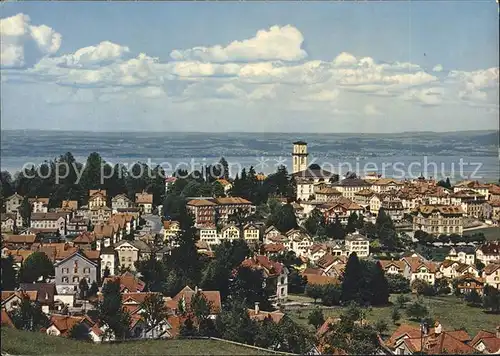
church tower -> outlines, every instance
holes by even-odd
[[[307,150],[307,143],[303,141],[298,141],[293,143],[293,150],[292,154],[293,166],[293,172],[291,173],[295,173],[306,170],[308,166],[307,163],[307,159],[308,155]]]

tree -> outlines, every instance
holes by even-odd
[[[17,274],[16,270],[14,266],[14,259],[12,255],[8,255],[7,257],[1,257],[1,290],[7,291],[9,290],[13,290],[18,287],[17,278]]]
[[[428,317],[429,313],[428,309],[423,303],[421,300],[417,300],[412,303],[409,304],[406,309],[406,313],[409,318],[416,321],[420,321],[422,319],[426,317]]]
[[[345,230],[347,234],[355,232],[358,227],[358,223],[359,219],[357,214],[356,213],[352,213],[348,218],[347,225],[345,229]]]
[[[285,315],[280,321],[278,325],[278,329],[280,332],[280,338],[279,343],[277,349],[279,351],[292,353],[297,354],[303,354],[310,349],[312,341],[310,336],[308,334],[303,328],[292,321],[289,317]]]
[[[363,302],[362,297],[363,279],[362,268],[359,260],[356,253],[354,251],[349,257],[344,273],[342,281],[341,289],[342,291],[341,295],[341,299],[342,303],[347,303],[353,301],[359,304]]]
[[[304,223],[304,227],[308,233],[312,236],[325,235],[325,228],[326,222],[324,216],[318,208],[314,208]]]
[[[80,299],[86,299],[88,296],[89,285],[88,284],[86,278],[82,278],[82,279],[79,283],[79,293]]]
[[[19,209],[19,212],[22,218],[23,222],[23,226],[30,226],[30,222],[32,210],[32,205],[28,202],[28,197],[24,197],[24,198]]]
[[[325,319],[322,310],[318,308],[316,308],[312,311],[311,311],[308,317],[308,322],[309,324],[314,326],[315,330],[325,322]]]
[[[486,285],[483,294],[484,294],[483,299],[483,307],[488,310],[494,313],[498,313],[500,310],[500,292],[495,288],[489,285]]]
[[[387,274],[386,277],[388,282],[389,292],[389,293],[394,294],[403,294],[411,292],[410,283],[408,279],[407,279],[403,276],[399,274]]]
[[[314,299],[314,303],[318,302],[317,301],[317,299],[320,299],[323,295],[323,290],[321,286],[314,284],[307,284],[305,291],[306,296],[307,296]]]
[[[142,309],[141,317],[145,323],[147,327],[151,332],[153,338],[155,337],[155,333],[156,329],[163,321],[167,319],[168,311],[163,299],[162,295],[158,293],[154,293],[147,296],[141,304],[141,311]]]
[[[288,277],[288,289],[289,293],[300,294],[304,294],[307,283],[307,278],[300,275],[296,269],[292,269],[289,274]]]
[[[54,266],[45,253],[36,251],[29,255],[23,263],[19,272],[19,280],[24,283],[31,283],[39,280],[41,276],[44,280],[54,275]]]
[[[272,225],[276,227],[280,232],[285,233],[288,231],[297,227],[297,223],[295,213],[293,208],[291,204],[286,204],[281,206],[280,206],[273,212],[271,214],[267,223],[268,226]]]
[[[376,354],[380,349],[380,345],[377,333],[374,327],[363,322],[364,318],[364,314],[356,304],[351,303],[340,316],[340,322],[330,324],[330,329],[327,335],[327,353],[333,353],[337,350],[342,350],[348,354]]]
[[[89,334],[89,329],[82,323],[77,323],[70,329],[69,333],[68,338],[80,341],[91,342],[92,340]]]
[[[257,332],[257,325],[251,320],[247,310],[247,307],[244,300],[233,299],[226,305],[216,318],[216,325],[217,331],[221,338],[247,344],[251,345],[254,343]]]
[[[435,280],[434,288],[437,295],[446,295],[451,293],[450,282],[449,278],[443,277]]]
[[[411,288],[416,291],[417,295],[431,296],[435,295],[435,291],[433,287],[427,281],[420,279],[415,279],[411,285]]]
[[[477,307],[482,305],[482,299],[480,295],[474,290],[472,290],[472,291],[466,294],[465,293],[464,299],[467,303],[470,306]]]
[[[140,260],[136,262],[136,269],[140,274],[142,280],[146,283],[146,287],[148,291],[155,292],[161,292],[163,289],[163,285],[165,278],[165,268],[162,262],[157,260],[155,254],[151,253],[148,259],[144,260]]]
[[[227,179],[225,180],[229,179],[229,167],[228,163],[224,157],[221,157],[220,161],[219,159],[219,164],[221,168],[222,174],[222,178]]]
[[[270,310],[271,306],[269,299],[271,290],[265,287],[265,281],[262,270],[254,269],[249,267],[241,266],[236,269],[234,277],[230,280],[229,287],[229,294],[231,299],[244,301],[248,307],[253,307],[258,301],[262,310]]]
[[[98,315],[98,319],[101,325],[107,325],[109,329],[114,335],[115,339],[124,339],[128,337],[130,332],[130,314],[122,308],[122,297],[120,291],[120,285],[119,281],[109,281],[103,285],[102,290],[103,299],[99,303],[97,307]]]
[[[404,294],[399,294],[396,300],[396,304],[398,308],[404,309],[405,308],[407,303],[411,300],[408,296]]]
[[[197,292],[192,298],[190,304],[190,309],[192,314],[196,319],[198,326],[198,334],[202,336],[212,336],[215,331],[215,326],[210,318],[212,311],[213,305],[206,298],[201,292]]]
[[[12,319],[15,326],[18,329],[30,331],[37,331],[43,327],[47,327],[49,323],[47,316],[43,312],[39,303],[30,301],[30,298],[25,294],[22,299],[19,307],[14,311]]]
[[[388,325],[386,321],[382,319],[378,319],[375,324],[374,327],[377,332],[381,335],[385,334],[388,330]]]
[[[367,284],[372,293],[370,300],[371,305],[387,305],[389,301],[389,286],[383,269],[379,261],[378,263],[372,264],[371,271],[371,277]]]
[[[383,245],[389,250],[394,250],[397,246],[398,242],[397,239],[397,235],[394,224],[390,216],[386,214],[384,209],[380,207],[375,224],[377,232],[377,235]]]
[[[393,322],[393,324],[397,324],[397,323],[400,319],[401,318],[401,314],[398,308],[397,307],[393,307],[391,311],[391,318]]]
[[[321,303],[326,306],[340,305],[341,292],[341,289],[339,285],[335,284],[327,284],[321,287],[322,290]]]
[[[98,286],[96,281],[93,281],[88,291],[88,297],[89,297],[97,295],[98,291]]]

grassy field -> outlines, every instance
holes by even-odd
[[[474,234],[475,233],[483,233],[485,236],[486,240],[500,240],[500,227],[490,227],[486,228],[476,229],[468,231],[464,231],[465,236]]]
[[[454,296],[440,296],[438,297],[424,297],[424,303],[428,306],[431,315],[443,325],[444,329],[452,329],[465,328],[470,335],[474,336],[480,329],[495,330],[499,323],[499,319],[498,315],[485,314],[480,308],[475,308],[467,306],[463,301]],[[388,324],[390,334],[398,327],[392,323],[391,316],[392,306],[384,307],[370,308],[366,310],[367,319],[374,322],[380,319],[384,319]],[[285,312],[295,321],[303,325],[307,325],[307,318],[309,313],[314,307],[312,305],[310,309],[294,310],[289,310]],[[323,311],[325,318],[331,316],[338,316],[342,313],[342,308],[339,307],[335,308],[325,308]],[[417,324],[408,320],[405,311],[402,309],[400,323]],[[395,302],[397,295],[391,295],[391,302]],[[306,297],[298,296],[301,302],[307,301]],[[296,300],[293,296],[291,299]]]
[[[213,340],[157,340],[133,342],[117,344],[97,344],[81,342],[67,339],[61,337],[51,336],[41,333],[27,332],[1,327],[1,351],[14,355],[127,355],[261,355],[272,354],[250,348]]]

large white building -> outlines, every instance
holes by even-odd
[[[307,147],[307,143],[303,141],[297,141],[293,143],[293,152],[292,154],[293,168],[292,172],[295,173],[306,170],[308,166],[307,163],[308,158]]]

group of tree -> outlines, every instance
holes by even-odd
[[[388,282],[389,292],[391,294],[403,294],[411,292],[410,283],[408,279],[403,276],[399,274],[386,274],[386,278]]]
[[[424,231],[419,230],[415,232],[414,237],[418,242],[419,244],[426,245],[431,245],[437,242],[445,244],[456,244],[465,242],[468,243],[474,242],[479,244],[485,242],[486,240],[484,233],[480,232],[469,235],[460,235],[456,234],[444,235],[435,236]]]
[[[319,298],[321,304],[327,306],[340,305],[341,299],[341,286],[337,284],[330,284],[321,285],[315,284],[307,284],[305,291],[305,295],[313,299],[315,304]]]
[[[162,203],[165,190],[165,172],[161,166],[151,167],[145,163],[137,162],[127,168],[121,164],[113,165],[106,161],[96,152],[91,153],[84,164],[77,162],[72,153],[68,152],[52,160],[45,161],[38,166],[27,167],[13,176],[7,171],[1,171],[1,184],[2,198],[4,199],[16,192],[25,197],[49,197],[49,208],[60,207],[62,200],[77,200],[81,206],[86,203],[89,189],[106,189],[109,199],[118,194],[126,194],[130,199],[135,200],[135,194],[144,191],[153,194],[154,206]]]
[[[360,260],[354,251],[349,257],[342,279],[340,302],[346,304],[350,302],[354,302],[360,305],[387,305],[389,298],[389,286],[383,269],[380,263],[366,260]]]
[[[500,292],[495,288],[491,286],[486,285],[483,290],[482,296],[475,290],[470,291],[463,296],[467,304],[474,307],[481,307],[488,312],[496,314],[500,313]]]
[[[355,213],[351,214],[348,218],[347,224],[344,226],[337,215],[333,221],[327,221],[323,213],[318,209],[314,209],[304,223],[304,227],[311,236],[315,236],[317,240],[323,241],[329,239],[344,239],[347,234],[352,233],[357,230],[361,230],[364,225],[364,217]]]

